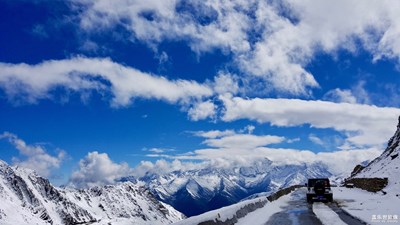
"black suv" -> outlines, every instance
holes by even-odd
[[[332,202],[333,198],[333,194],[331,188],[330,183],[328,178],[314,178],[312,179],[308,179],[308,183],[305,184],[308,190],[307,193],[307,202],[311,203],[314,201],[321,201]]]

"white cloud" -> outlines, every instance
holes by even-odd
[[[233,134],[235,135],[225,136],[220,138],[212,139],[208,139],[203,142],[205,144],[211,147],[224,148],[231,148],[248,149],[280,143],[284,141],[286,139],[282,137],[267,135],[259,136],[248,134]]]
[[[400,114],[400,109],[396,108],[382,107],[382,108],[371,105],[366,105],[343,103],[337,103],[322,101],[311,101],[296,99],[262,99],[258,98],[250,99],[244,99],[239,97],[221,96],[220,99],[224,102],[225,110],[222,119],[225,121],[230,121],[242,119],[254,120],[260,123],[269,123],[276,126],[283,127],[293,127],[308,124],[312,127],[319,128],[330,128],[343,133],[347,136],[347,145],[363,147],[361,146],[383,145],[393,133],[397,119]]]
[[[212,130],[210,131],[199,131],[193,132],[195,136],[207,138],[214,138],[214,139],[219,137],[230,136],[235,134],[235,131],[233,130],[227,130],[223,131],[217,130]]]
[[[382,151],[376,148],[342,150],[316,153],[309,150],[264,147],[267,145],[284,141],[284,138],[275,136],[266,136],[250,134],[228,133],[225,131],[218,131],[225,134],[221,136],[215,135],[203,136],[205,139],[203,143],[209,148],[198,149],[184,154],[172,155],[158,155],[155,157],[164,157],[170,159],[175,159],[173,163],[163,160],[159,160],[154,164],[144,160],[135,170],[137,175],[143,175],[147,172],[162,174],[178,170],[187,170],[211,167],[231,168],[237,166],[249,166],[261,159],[267,158],[272,161],[275,165],[294,165],[320,163],[326,164],[332,173],[337,174],[349,174],[357,163],[372,159],[380,155]],[[215,130],[209,133],[217,134],[218,132]],[[193,163],[192,160],[198,160],[198,163]],[[205,135],[209,132],[202,131]]]
[[[365,87],[366,82],[362,80],[361,80],[351,89],[353,89],[352,91],[356,97],[357,101],[357,103],[366,104],[371,104],[370,96]]]
[[[160,153],[172,152],[176,150],[175,149],[169,148],[158,148],[154,147],[149,149],[145,148],[144,147],[143,151],[146,151],[159,154]]]
[[[207,86],[199,84],[193,81],[181,80],[176,80],[172,81],[160,76],[144,73],[133,68],[116,63],[107,58],[94,58],[76,57],[71,59],[59,60],[49,60],[36,65],[0,63],[0,85],[11,100],[21,98],[22,100],[30,102],[35,102],[40,99],[51,98],[51,91],[57,88],[63,88],[81,93],[86,91],[111,92],[113,97],[111,104],[115,106],[125,106],[130,104],[133,98],[157,99],[172,103],[181,102],[187,102],[191,99],[200,99],[204,97],[212,95],[212,90]]]
[[[330,170],[335,174],[344,173],[348,175],[357,164],[367,160],[371,160],[379,156],[383,152],[379,149],[374,148],[368,149],[361,149],[343,150],[327,152],[320,152],[316,153],[308,150],[286,149],[281,149],[261,148],[257,150],[258,154],[267,157],[275,163],[283,165],[291,164],[314,163],[322,162],[323,164],[327,165]]]
[[[94,42],[90,40],[86,40],[82,45],[80,49],[81,49],[87,52],[98,52],[100,48],[97,43]]]
[[[80,188],[85,188],[89,187],[100,186],[114,183],[116,179],[126,176],[131,175],[132,171],[127,163],[116,163],[112,161],[109,157],[107,153],[99,153],[96,151],[92,152],[89,152],[85,158],[79,161],[79,168],[77,171],[73,172],[70,178],[69,185],[73,187]]]
[[[243,132],[253,130],[253,126],[249,125],[239,131],[229,130],[220,131],[220,130],[203,131],[191,132],[193,135],[205,138],[203,142],[208,148],[194,150],[194,151],[181,154],[154,154],[149,157],[157,157],[180,160],[200,160],[201,163],[196,163],[197,166],[204,166],[229,167],[236,165],[245,165],[250,164],[261,155],[253,153],[255,149],[273,144],[283,143],[286,139],[284,137],[269,135],[254,135],[249,133],[247,134]],[[195,166],[191,164],[186,168],[191,168]]]
[[[400,88],[397,87],[397,83],[393,82],[384,84],[376,83],[377,89],[375,90],[367,90],[367,79],[363,79],[358,81],[355,85],[352,85],[350,89],[338,89],[340,88],[333,89],[327,92],[323,97],[324,100],[336,102],[358,103],[361,104],[370,104],[374,103],[380,106],[400,107],[400,97],[399,92]],[[374,82],[372,78],[372,83]]]
[[[292,143],[298,142],[302,139],[298,138],[293,138],[295,139],[289,139],[288,138],[287,143],[291,144]]]
[[[353,104],[357,103],[357,101],[356,97],[352,94],[351,90],[344,90],[337,88],[332,90],[331,90],[326,93],[323,98],[327,100],[339,103],[345,102],[343,103],[349,103]]]
[[[309,140],[314,143],[318,145],[324,145],[324,142],[318,137],[314,134],[310,134],[308,137]]]
[[[255,126],[251,125],[248,125],[245,127],[241,130],[240,129],[240,133],[245,133],[252,134],[255,129]]]
[[[48,154],[43,146],[39,145],[30,145],[16,135],[8,132],[4,132],[3,134],[0,134],[0,139],[7,139],[19,152],[22,157],[22,159],[18,157],[13,157],[13,164],[26,168],[32,169],[42,176],[47,177],[51,176],[53,171],[58,168],[59,168],[62,162],[66,155],[66,152],[62,150],[58,150],[58,154],[55,156]]]
[[[267,158],[272,161],[274,165],[296,165],[320,163],[327,166],[332,173],[339,174],[349,175],[355,166],[361,162],[374,159],[382,153],[382,148],[373,147],[369,148],[351,148],[351,146],[345,150],[333,150],[322,152],[315,152],[305,149],[297,149],[273,147],[268,145],[283,143],[284,141],[291,143],[301,140],[300,138],[288,139],[279,136],[267,135],[245,134],[246,129],[242,129],[238,131],[230,130],[215,130],[191,132],[196,136],[204,138],[205,148],[199,149],[181,154],[155,154],[150,157],[164,158],[175,161],[172,163],[162,159],[154,163],[143,160],[135,170],[135,174],[142,176],[147,172],[159,174],[163,174],[178,170],[184,171],[186,170],[206,168],[230,168],[238,166],[251,166],[256,162]],[[330,146],[332,142],[336,142],[336,137],[324,139],[322,139],[313,134],[309,134],[309,138],[318,144]]]
[[[47,39],[49,36],[49,35],[46,30],[44,26],[40,24],[35,24],[37,25],[34,25],[31,31],[33,35],[37,36],[38,37],[43,39]]]
[[[400,41],[397,37],[400,33],[400,2],[388,0],[359,1],[355,0],[323,1],[314,0],[258,1],[253,0],[247,1],[240,0],[228,1],[195,0],[187,1],[165,0],[166,1],[149,0],[144,3],[139,1],[121,1],[101,0],[97,1],[75,0],[72,2],[85,5],[79,8],[80,26],[88,32],[114,28],[116,25],[124,27],[137,40],[148,44],[154,48],[157,44],[166,40],[181,41],[186,41],[195,53],[210,51],[217,48],[228,54],[232,54],[234,60],[242,71],[247,74],[246,78],[258,77],[265,81],[265,87],[272,85],[275,89],[286,93],[297,94],[309,94],[309,88],[318,87],[318,83],[310,72],[305,69],[308,63],[313,60],[316,54],[322,52],[335,55],[338,50],[344,49],[355,53],[360,46],[371,53],[375,60],[386,58],[397,60],[400,53]]]
[[[185,159],[193,159],[211,161],[215,164],[223,163],[217,166],[225,166],[230,164],[224,161],[226,159],[234,159],[235,163],[239,161],[239,164],[247,163],[246,160],[251,159],[251,161],[261,156],[258,154],[254,154],[255,149],[284,142],[286,139],[283,137],[271,135],[256,135],[249,133],[243,133],[247,131],[253,130],[253,126],[249,125],[237,132],[233,130],[229,130],[221,131],[217,130],[192,132],[195,136],[206,138],[202,143],[209,148],[200,149],[187,153],[173,156],[168,154],[168,158]]]
[[[371,95],[365,88],[366,82],[365,80],[361,80],[351,87],[351,90],[347,89],[342,90],[342,89],[337,88],[329,91],[323,96],[323,99],[339,103],[349,103],[353,104],[357,103],[362,104],[371,104],[371,99],[370,95]],[[380,102],[378,99],[376,102]]]
[[[164,51],[163,51],[157,56],[156,57],[158,58],[160,66],[161,65],[162,65],[168,62],[169,61],[169,57],[167,53]]]
[[[220,72],[219,73],[214,79],[214,92],[218,94],[224,94],[226,93],[237,94],[239,91],[238,79],[237,76],[231,74]]]
[[[156,153],[163,153],[166,151],[164,149],[156,148],[152,148],[148,150],[148,151]]]
[[[189,162],[183,162],[179,160],[176,159],[171,162],[169,162],[163,159],[159,159],[161,160],[158,160],[154,163],[147,161],[141,161],[138,166],[134,168],[133,173],[135,176],[140,177],[144,176],[146,173],[165,174],[175,171],[184,171],[203,168],[208,164],[204,162],[195,163]]]
[[[217,106],[210,100],[202,102],[201,102],[193,104],[193,105],[188,111],[188,116],[189,116],[191,120],[196,121],[208,118],[214,118],[216,114],[216,110]]]

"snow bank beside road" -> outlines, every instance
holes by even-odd
[[[283,206],[285,206],[288,202],[288,201],[291,197],[290,195],[286,195],[282,197],[281,196],[278,200],[271,202],[267,203],[266,206],[248,214],[247,216],[240,219],[238,221],[235,225],[250,225],[248,224],[257,225],[264,225],[269,219],[272,215],[278,212],[282,211]]]
[[[174,225],[196,225],[202,222],[207,221],[213,221],[217,220],[220,221],[224,221],[232,219],[236,214],[238,211],[247,206],[251,204],[264,204],[268,205],[270,204],[267,199],[267,197],[261,197],[254,199],[245,201],[232,205],[218,209],[210,211],[200,215],[191,217],[181,221],[174,223]]]
[[[374,193],[355,188],[351,189],[342,187],[336,187],[338,188],[333,188],[334,200],[338,203],[341,208],[353,216],[362,220],[369,224],[396,223],[400,223],[400,208],[399,210],[400,202],[400,196],[396,196],[396,193],[388,192],[385,196],[382,192]]]

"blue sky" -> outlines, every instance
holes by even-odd
[[[399,3],[388,1],[240,1],[145,1],[115,1],[107,0],[89,1],[83,0],[49,1],[2,0],[0,4],[0,141],[0,159],[14,165],[19,165],[34,169],[55,183],[105,184],[122,175],[140,175],[147,171],[167,172],[177,169],[190,169],[205,166],[228,166],[241,165],[266,157],[278,163],[327,163],[335,173],[345,172],[359,162],[372,159],[381,153],[395,128],[400,111],[400,77],[399,66],[400,42],[397,37],[400,32]]]

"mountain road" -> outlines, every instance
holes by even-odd
[[[282,206],[283,210],[277,213],[273,214],[265,224],[266,225],[297,225],[308,224],[319,225],[326,224],[324,225],[335,224],[362,225],[366,224],[365,223],[353,217],[340,208],[336,202],[329,203],[315,202],[312,204],[307,203],[306,198],[306,188],[300,188],[291,193],[291,198],[286,205]]]

